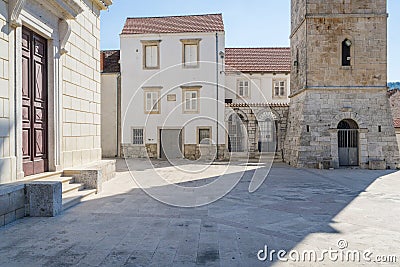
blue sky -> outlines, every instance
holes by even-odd
[[[226,47],[274,47],[289,46],[290,24],[290,0],[249,0],[245,1],[241,0],[148,0],[144,1],[126,0],[114,0],[114,3],[109,10],[102,13],[101,44],[101,49],[119,49],[119,35],[127,17],[157,16],[178,15],[213,13],[223,13],[226,33]],[[389,40],[388,62],[389,72],[389,81],[400,81],[400,6],[400,0],[388,0],[389,24],[388,34]]]

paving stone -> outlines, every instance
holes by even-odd
[[[51,266],[75,265],[80,266],[243,266],[272,266],[269,262],[259,262],[256,253],[267,245],[272,249],[284,249],[288,251],[294,248],[314,249],[328,249],[336,246],[337,241],[342,238],[348,241],[351,249],[371,248],[377,255],[393,254],[398,250],[400,237],[400,210],[400,198],[397,191],[400,185],[400,173],[391,171],[347,170],[312,170],[295,169],[279,163],[271,169],[270,175],[258,191],[252,194],[247,191],[252,176],[246,175],[236,188],[222,199],[204,207],[193,209],[171,207],[154,200],[134,184],[129,173],[121,168],[115,179],[105,183],[103,192],[95,196],[55,218],[25,218],[7,227],[0,228],[0,266],[13,266],[14,262],[36,266],[46,265]],[[141,160],[130,160],[130,164],[148,175],[146,164]],[[213,166],[201,175],[205,177],[215,176],[218,170]],[[168,169],[169,174],[180,179],[180,171]],[[161,162],[157,167],[162,173],[168,166]],[[331,262],[324,262],[327,267]],[[273,265],[280,266],[278,261]],[[293,266],[289,263],[282,266]]]

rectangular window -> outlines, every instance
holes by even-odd
[[[200,91],[201,86],[191,86],[187,87],[182,87],[182,95],[183,109],[183,113],[199,113],[200,108],[199,97]]]
[[[209,128],[199,128],[198,131],[198,144],[203,145],[210,145],[211,143],[211,129]]]
[[[249,81],[241,80],[239,82],[238,80],[238,85],[237,92],[238,96],[246,98],[249,97],[249,87],[250,83]]]
[[[157,69],[160,67],[159,64],[160,60],[159,49],[159,45],[160,41],[142,41],[143,47],[143,68],[146,69]]]
[[[160,114],[160,106],[161,101],[160,96],[160,90],[158,89],[145,89],[144,93],[145,109],[145,113],[148,114]]]
[[[198,92],[196,91],[186,91],[185,94],[185,111],[193,112],[198,110]]]
[[[140,145],[144,144],[144,130],[140,128],[136,128],[132,129],[132,143],[135,145]]]
[[[286,81],[274,81],[274,97],[284,97],[286,94]]]
[[[182,49],[183,57],[182,55],[183,61],[183,67],[188,68],[198,67],[199,65],[199,44],[201,40],[202,39],[183,39],[181,40],[182,44]]]

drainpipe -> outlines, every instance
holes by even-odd
[[[218,50],[219,46],[218,33],[216,33],[216,77],[216,159],[217,159],[220,157],[218,156],[219,152],[219,66],[218,68],[219,60],[219,52]]]

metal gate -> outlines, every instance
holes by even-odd
[[[359,135],[357,129],[340,129],[338,132],[338,136],[339,158],[339,162],[340,166],[359,166],[359,151],[358,147],[359,141]]]
[[[276,127],[274,127],[275,121],[270,119],[267,119],[263,121],[258,121],[259,131],[258,148],[259,152],[276,152],[277,143],[276,140],[276,130],[275,132]]]
[[[228,124],[228,147],[230,152],[244,152],[244,140],[245,136],[244,131],[244,127],[242,119],[237,114],[233,114],[229,117]]]

